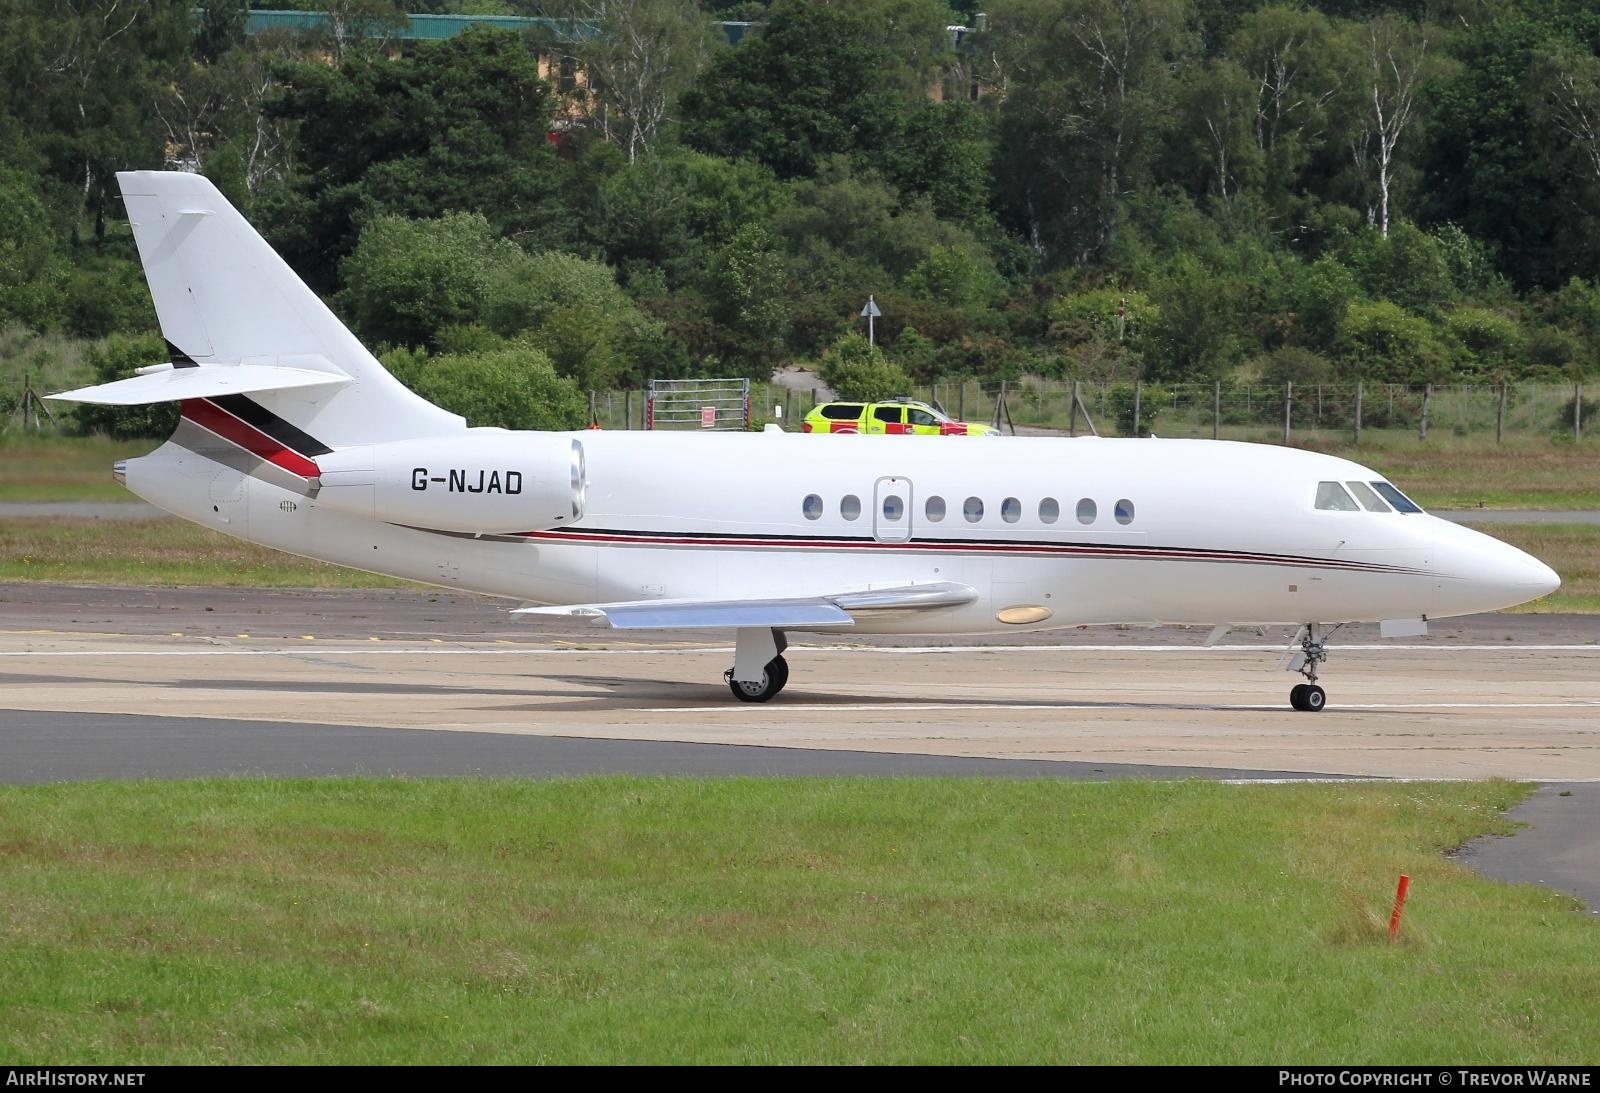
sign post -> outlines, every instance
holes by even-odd
[[[876,317],[881,317],[881,311],[876,303],[873,295],[869,294],[869,298],[859,315],[868,319],[869,333],[869,344],[875,345],[875,328],[874,321]]]

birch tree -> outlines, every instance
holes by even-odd
[[[679,93],[691,84],[705,64],[712,48],[711,25],[694,0],[569,0],[564,9],[584,24],[586,37],[575,49],[587,82],[580,90],[580,106],[600,136],[624,150],[631,164],[669,122]]]
[[[1354,123],[1350,137],[1351,154],[1357,170],[1372,188],[1366,212],[1367,224],[1377,226],[1383,238],[1389,235],[1392,189],[1400,141],[1413,122],[1419,91],[1434,69],[1429,54],[1431,43],[1429,27],[1388,13],[1354,28],[1354,43],[1348,54],[1347,92],[1352,102]]]

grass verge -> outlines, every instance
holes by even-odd
[[[239,540],[182,520],[166,519],[132,521],[50,517],[31,517],[0,520],[0,579],[138,585],[191,585],[237,587],[272,587],[371,588],[421,587],[401,580],[305,559]]]
[[[1552,567],[1561,576],[1563,583],[1556,593],[1510,610],[1521,612],[1564,613],[1600,613],[1600,526],[1583,524],[1495,524],[1479,525],[1477,529],[1529,552]]]
[[[675,779],[622,777],[553,781],[253,780],[85,784],[0,788],[0,1056],[14,1063],[594,1062],[1585,1063],[1600,1061],[1600,1010],[1591,968],[1600,928],[1569,896],[1484,880],[1443,855],[1475,834],[1508,830],[1501,812],[1526,792],[1509,783],[1237,787],[1198,782],[1090,784],[972,780]],[[1402,942],[1384,936],[1398,873],[1414,878]]]
[[[0,435],[0,502],[129,501],[137,498],[111,478],[114,461],[144,454],[158,445],[152,441],[119,441],[104,437],[75,437],[24,434],[19,431]]]

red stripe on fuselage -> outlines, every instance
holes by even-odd
[[[1368,572],[1409,572],[1392,566],[1343,560],[1186,548],[1155,548],[1101,544],[964,542],[951,540],[886,542],[864,539],[772,539],[740,536],[706,537],[639,534],[622,535],[570,530],[517,532],[519,538],[626,546],[676,546],[680,547],[791,550],[881,550],[894,552],[917,551],[989,554],[1021,554],[1182,561],[1200,561],[1279,566],[1292,566]]]
[[[278,441],[205,399],[191,399],[182,401],[181,410],[183,416],[222,438],[283,469],[304,478],[318,477],[319,467],[310,459],[286,447]]]

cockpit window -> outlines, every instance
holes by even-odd
[[[1350,481],[1345,484],[1367,510],[1372,512],[1387,513],[1391,511],[1390,507],[1381,500],[1373,490],[1364,483],[1357,481]]]
[[[1384,481],[1374,481],[1369,484],[1373,489],[1397,511],[1401,513],[1423,513],[1422,509],[1392,485]]]
[[[1315,505],[1317,510],[1340,511],[1361,511],[1356,503],[1338,482],[1325,481],[1318,484]]]

